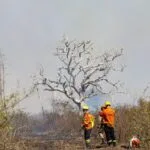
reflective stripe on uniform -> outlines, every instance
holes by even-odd
[[[84,141],[87,143],[90,143],[90,139]]]
[[[108,143],[112,143],[112,140],[109,140]]]

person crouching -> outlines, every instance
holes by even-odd
[[[130,140],[129,147],[132,148],[140,148],[140,140],[138,136],[136,135],[134,135]]]

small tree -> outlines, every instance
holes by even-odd
[[[42,84],[43,85],[45,90],[48,91],[53,92],[57,92],[61,93],[67,97],[67,98],[73,102],[80,108],[82,102],[84,102],[86,98],[90,98],[97,95],[98,94],[103,94],[110,93],[113,87],[114,88],[118,89],[117,88],[118,81],[114,83],[109,80],[109,75],[112,71],[116,71],[115,63],[117,59],[118,58],[123,54],[123,50],[106,52],[103,54],[99,56],[95,53],[93,48],[92,45],[93,45],[91,41],[84,41],[80,42],[74,41],[70,41],[64,38],[61,42],[60,46],[57,47],[55,55],[59,60],[61,63],[60,68],[59,66],[57,74],[57,78],[56,80],[52,80],[45,76],[43,71],[45,70],[41,69],[40,74],[40,80],[36,81],[36,85]],[[112,87],[112,88],[106,91],[108,85]],[[118,69],[122,72],[123,68],[124,67],[122,67]]]

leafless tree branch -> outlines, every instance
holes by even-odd
[[[58,69],[57,78],[57,80],[51,80],[43,76],[43,68],[42,71],[38,74],[40,74],[40,79],[37,83],[44,86],[46,91],[57,92],[64,94],[67,98],[71,99],[74,103],[80,106],[81,102],[88,98],[92,97],[98,94],[98,93],[102,93],[104,94],[107,92],[104,92],[101,83],[104,82],[108,84],[117,90],[117,86],[118,82],[114,83],[111,82],[108,78],[109,75],[111,71],[116,71],[117,69],[114,65],[114,63],[117,59],[123,55],[123,50],[112,52],[106,52],[103,54],[99,56],[95,56],[94,54],[95,54],[93,47],[92,48],[93,43],[90,41],[86,41],[78,42],[74,40],[75,41],[70,41],[66,39],[64,39],[62,43],[60,45],[56,50],[56,52],[55,56],[57,56],[59,60],[62,64]],[[76,100],[78,99],[79,101]]]

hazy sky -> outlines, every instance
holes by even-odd
[[[128,66],[122,74],[116,74],[115,79],[119,78],[125,83],[125,87],[132,93],[137,94],[146,86],[149,81],[150,73],[150,67],[149,63],[150,53],[150,0],[126,0],[122,1],[118,0],[74,0],[75,1],[67,0],[0,0],[0,46],[5,56],[7,78],[6,76],[7,90],[14,91],[17,86],[17,81],[19,81],[21,86],[25,88],[31,86],[31,78],[30,76],[37,72],[41,63],[45,68],[50,77],[55,77],[56,65],[56,61],[57,61],[53,55],[58,42],[61,38],[63,34],[67,34],[70,39],[85,40],[92,40],[99,51],[114,48],[125,48],[124,62]],[[47,99],[45,95],[42,99],[26,100],[22,105],[28,112],[39,112],[41,105],[48,106]],[[134,97],[126,96],[116,96],[114,98],[116,102],[120,102],[124,101],[128,102]]]

